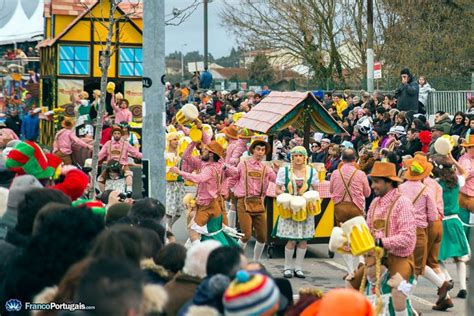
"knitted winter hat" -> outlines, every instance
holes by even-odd
[[[54,176],[57,168],[61,165],[61,159],[53,154],[45,154],[37,144],[31,141],[25,141],[17,144],[13,150],[9,152],[5,164],[6,167],[17,174],[28,174],[33,176],[38,179],[46,179]]]
[[[272,279],[262,274],[250,274],[245,271],[239,271],[236,276],[236,279],[230,284],[225,293],[223,299],[225,314],[230,316],[237,315],[272,315],[278,312],[280,295],[279,290]]]
[[[94,214],[105,216],[106,212],[106,210],[105,206],[102,202],[93,200],[81,199],[75,200],[72,204],[73,207],[86,207],[91,209]]]
[[[24,175],[15,177],[11,185],[9,192],[8,199],[6,205],[6,211],[2,218],[0,218],[0,239],[6,238],[5,237],[8,229],[13,229],[17,222],[18,212],[18,208],[19,204],[23,201],[26,193],[30,190],[43,187],[37,179],[30,175]]]

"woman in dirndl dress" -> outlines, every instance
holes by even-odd
[[[466,279],[466,262],[469,258],[470,252],[468,241],[464,232],[463,223],[459,217],[459,205],[458,198],[460,188],[465,184],[465,171],[450,154],[449,156],[438,156],[432,159],[434,167],[433,172],[436,177],[443,190],[444,213],[444,217],[442,222],[443,228],[439,257],[440,267],[445,275],[446,281],[452,282],[452,278],[449,274],[443,262],[448,259],[453,258],[456,264],[460,290],[457,296],[459,298],[466,298],[467,294]],[[440,310],[447,310],[453,303],[443,306],[435,306]],[[456,176],[456,168],[460,175]]]
[[[166,156],[166,225],[168,230],[171,231],[174,224],[181,216],[186,211],[182,201],[185,195],[184,180],[179,176],[168,171],[170,167],[179,167],[181,164],[181,158],[178,152],[178,146],[179,136],[177,132],[171,132],[166,135],[167,144],[165,158]]]
[[[285,247],[285,264],[283,274],[285,278],[291,278],[295,276],[299,278],[305,278],[302,268],[302,264],[307,248],[307,240],[313,238],[315,229],[314,222],[314,216],[307,215],[306,220],[300,221],[296,221],[291,218],[283,218],[279,215],[272,235],[282,239],[288,240]],[[317,171],[307,164],[308,156],[306,149],[301,146],[297,146],[290,150],[291,161],[290,165],[280,168],[277,175],[276,184],[276,194],[287,193],[297,196],[301,196],[306,192],[310,190],[314,190],[319,181]],[[296,247],[296,259],[293,270],[293,256]]]

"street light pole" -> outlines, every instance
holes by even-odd
[[[203,0],[204,14],[204,69],[208,69],[208,4],[209,0]]]
[[[373,40],[373,0],[367,0],[367,92],[374,92],[374,63]]]

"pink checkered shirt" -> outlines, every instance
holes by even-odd
[[[104,160],[108,162],[109,160],[114,159],[119,161],[121,165],[128,165],[128,157],[130,156],[139,159],[141,159],[143,155],[139,151],[139,150],[132,146],[128,141],[121,139],[119,141],[115,141],[113,138],[107,142],[102,148],[99,153],[99,162]]]
[[[361,210],[365,211],[365,198],[370,195],[371,191],[366,174],[362,170],[357,170],[354,176],[350,185],[349,184],[349,180],[352,174],[356,169],[353,164],[343,164],[340,170],[341,170],[345,182],[348,186],[350,192],[352,196],[352,202]],[[335,204],[342,202],[344,197],[344,202],[345,201],[351,201],[349,194],[345,194],[345,198],[344,196],[345,188],[342,180],[341,175],[337,169],[332,174],[330,180],[330,186],[331,196]]]
[[[466,152],[459,160],[459,164],[464,168],[467,175],[466,178],[466,182],[464,186],[459,191],[469,196],[474,197],[474,158],[472,157],[467,153]]]
[[[131,122],[133,117],[132,112],[127,108],[123,109],[118,106],[114,103],[112,103],[112,105],[115,115],[115,121],[114,119],[115,124],[119,124],[122,122]]]
[[[75,143],[83,147],[89,147],[86,143],[76,136],[74,130],[70,129],[61,129],[56,135],[53,145],[53,152],[59,151],[64,154],[69,155],[72,153],[72,147]]]
[[[373,236],[377,239],[381,238],[385,250],[396,256],[403,257],[407,257],[413,253],[416,241],[416,221],[414,217],[415,210],[410,200],[406,197],[401,195],[397,189],[393,189],[382,197],[378,197],[373,200],[369,208],[367,216],[367,222]],[[399,199],[395,203],[390,217],[388,220],[389,223],[387,237],[384,230],[376,231],[373,226],[373,220],[386,218],[391,207],[395,200],[399,195]]]
[[[318,191],[319,195],[321,199],[327,198],[331,198],[330,187],[330,182],[325,180],[326,181],[322,181],[315,185],[315,190]]]
[[[443,194],[443,190],[440,184],[435,180],[429,177],[428,177],[423,180],[424,184],[428,186],[427,190],[429,190],[429,195],[433,197],[434,197],[435,202],[439,220],[442,220],[444,216],[444,207]]]
[[[225,161],[226,163],[235,166],[239,165],[240,159],[243,154],[247,149],[247,140],[242,139],[238,139],[236,140],[230,140],[226,152],[226,156]]]
[[[407,181],[400,185],[399,189],[402,195],[406,196],[414,205],[415,209],[415,216],[416,224],[417,228],[427,228],[429,223],[433,222],[437,219],[438,215],[434,198],[430,193],[427,186],[420,181]],[[414,203],[413,202],[417,197],[423,188],[425,188],[423,192]]]
[[[184,179],[198,184],[197,193],[197,198],[196,200],[198,205],[209,205],[209,203],[219,195],[226,196],[228,191],[227,186],[227,179],[231,173],[227,170],[223,173],[223,164],[220,162],[204,162],[199,158],[191,156],[196,144],[192,142],[185,151],[182,158],[183,162],[182,170],[180,174]],[[221,190],[218,190],[219,186],[218,185],[216,171],[222,179],[220,184]],[[198,174],[193,174],[192,171],[198,171]]]
[[[184,179],[198,184],[197,189],[197,197],[196,201],[198,205],[209,205],[212,201],[219,196],[219,187],[218,183],[219,177],[222,177],[223,173],[222,168],[222,164],[215,162],[203,162],[200,166],[200,172],[196,174],[181,171],[180,174]]]
[[[231,175],[230,182],[236,182],[236,185],[233,189],[235,196],[240,198],[246,196],[246,185],[245,181],[246,177],[245,164],[247,164],[247,168],[248,172],[255,171],[263,172],[264,165],[252,157],[248,160],[239,163],[237,167],[228,166]],[[248,183],[248,196],[258,196],[262,195],[261,188],[261,182],[260,178],[254,178],[248,175],[247,179]],[[264,196],[266,192],[270,181],[271,182],[275,182],[276,178],[275,172],[270,168],[266,166],[265,171],[263,191]]]

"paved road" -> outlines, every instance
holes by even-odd
[[[303,279],[292,278],[291,281],[295,295],[300,287],[316,287],[325,291],[344,286],[344,282],[342,278],[345,274],[342,258],[336,254],[335,259],[330,259],[327,255],[327,245],[310,245],[305,259],[303,268],[307,277]],[[446,312],[436,312],[431,309],[437,298],[436,291],[433,285],[421,277],[415,290],[413,299],[415,309],[425,315],[469,315],[466,311],[466,300],[455,298],[453,300],[455,307]],[[272,259],[267,259],[265,250],[262,262],[271,273],[276,276],[281,274],[284,266],[284,254],[283,247],[276,247]],[[181,218],[175,225],[174,230],[178,241],[183,242],[187,239],[187,234],[184,228],[184,222]],[[246,250],[246,256],[252,259],[254,242],[250,240]],[[452,263],[448,263],[448,269],[451,275],[456,279],[456,266]],[[455,296],[460,289],[456,283],[454,289],[450,292],[451,296]],[[473,311],[470,315],[474,315]]]

